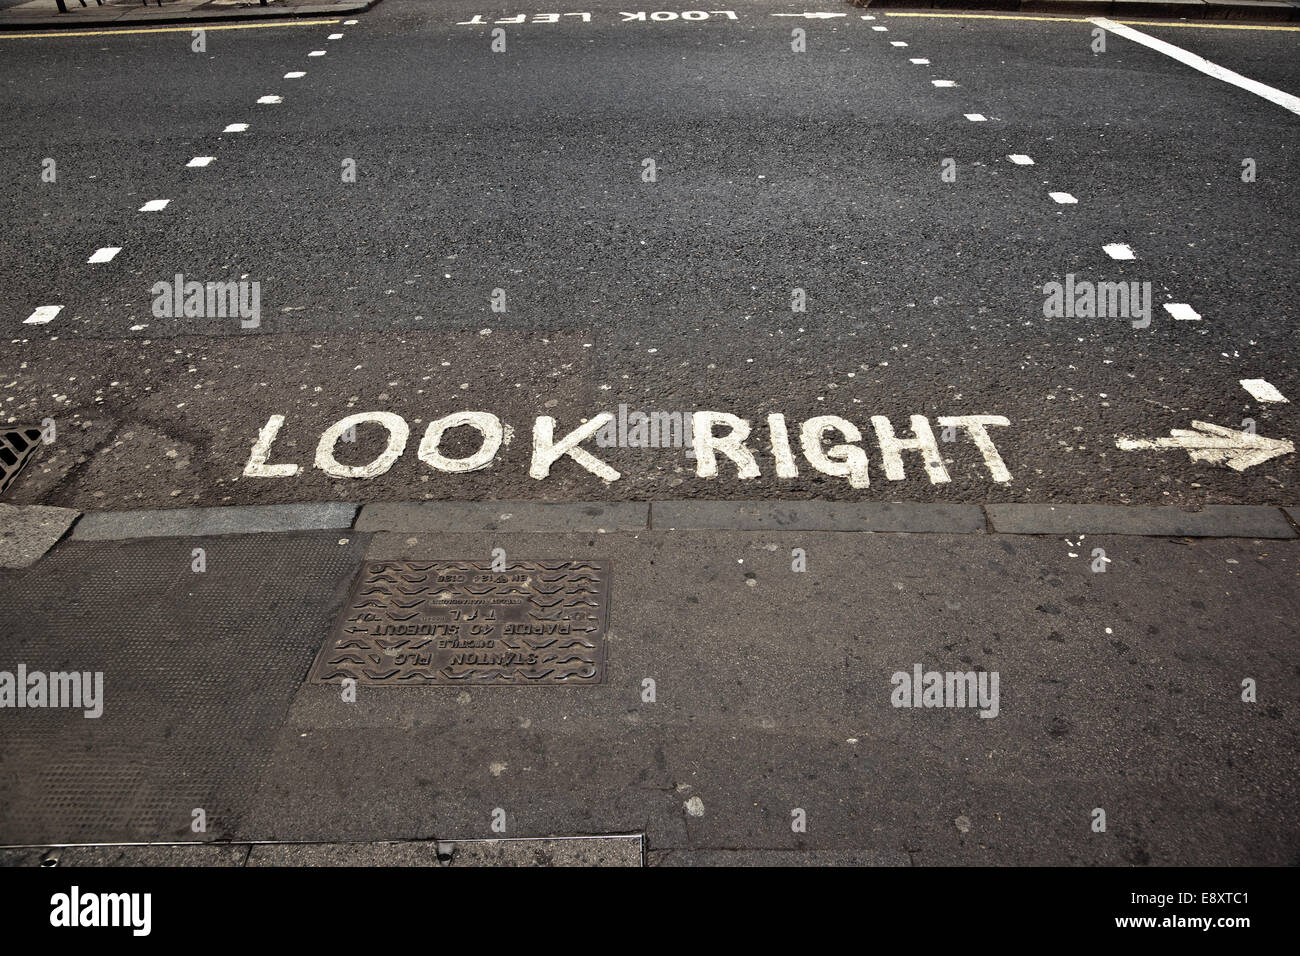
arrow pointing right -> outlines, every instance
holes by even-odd
[[[1192,421],[1193,430],[1171,429],[1171,437],[1148,440],[1117,436],[1116,443],[1121,450],[1132,450],[1176,448],[1186,450],[1192,460],[1224,465],[1240,472],[1281,455],[1294,453],[1295,447],[1291,441],[1267,438],[1250,432],[1236,430],[1200,421]]]

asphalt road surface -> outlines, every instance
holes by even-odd
[[[1296,500],[1298,223],[1300,117],[1293,110],[1087,21],[867,14],[850,6],[749,3],[730,11],[623,11],[611,3],[525,14],[468,3],[388,0],[359,18],[206,29],[201,53],[189,29],[0,39],[4,115],[0,415],[11,426],[54,421],[56,438],[6,495],[8,501],[103,509],[332,500],[476,499],[817,498],[914,501],[1293,504]],[[713,478],[681,447],[583,444],[620,475],[614,481],[563,455],[543,479],[529,476],[536,417],[554,417],[555,439],[618,407],[663,415],[661,445],[680,444],[671,422],[704,410],[732,414],[752,425],[753,478],[723,453]],[[1292,97],[1300,93],[1300,31],[1135,26]],[[468,409],[499,417],[504,442],[486,469],[439,470],[416,455],[428,422]],[[803,454],[800,427],[815,416],[835,416],[820,445],[845,444],[840,418],[857,430],[869,465],[857,479]],[[394,461],[380,457],[392,433],[373,416],[332,447],[334,460],[368,477],[335,477],[318,466],[317,443],[334,422],[363,411],[398,415],[410,438]],[[1050,313],[1051,285],[1124,282],[1129,302],[1101,297],[1100,316]],[[244,283],[244,319],[200,294],[185,315],[185,283]],[[292,476],[246,475],[252,446],[273,416],[284,416],[265,463],[299,466]],[[901,439],[913,438],[914,416],[924,416],[938,451],[902,447],[891,471],[875,416]],[[469,458],[482,442],[471,428],[451,427],[439,448],[446,458]],[[768,415],[783,414],[792,453],[780,470]],[[980,447],[960,416],[978,416],[995,456]],[[27,321],[44,306],[62,306],[50,321]]]
[[[33,565],[0,572],[0,665],[107,674],[102,723],[65,708],[13,711],[0,753],[0,844],[218,840],[327,842],[644,834],[650,862],[1294,864],[1300,857],[1295,821],[1297,545],[1299,334],[1300,29],[891,13],[763,1],[725,10],[491,9],[463,1],[387,0],[355,18],[1,37],[0,422],[46,429],[42,451],[4,494],[5,502],[101,511],[282,503],[516,500],[508,516],[487,505],[296,509],[348,517],[276,532],[234,525],[251,512],[117,516],[64,514]],[[500,551],[519,561],[599,561],[608,596],[607,671],[587,686],[364,686],[354,699],[307,677],[320,648],[381,671],[422,623],[352,660],[349,590],[368,562],[481,560]],[[1189,538],[1132,507],[1128,531],[1001,527],[977,506],[1002,503],[1265,505],[1279,529]],[[899,702],[897,680],[955,666],[1001,684],[991,708]],[[741,508],[752,524],[673,521],[659,503],[687,499],[771,499],[760,506],[677,502],[678,514]],[[828,511],[910,515],[907,533],[849,533]],[[39,524],[46,509],[4,509],[4,522]],[[489,633],[474,596],[457,622]],[[803,506],[792,499],[946,505]],[[393,621],[426,613],[393,597]],[[451,600],[420,584],[414,602]],[[195,807],[213,821],[196,839]]]

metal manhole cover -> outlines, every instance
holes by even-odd
[[[41,443],[42,432],[40,428],[28,427],[0,431],[0,493],[4,492],[15,479],[23,467],[33,456]]]
[[[351,590],[349,602],[314,662],[310,682],[327,683],[351,678],[360,683],[385,685],[594,684],[604,680],[610,568],[607,560],[569,562],[516,561],[495,572],[489,562],[366,562]]]

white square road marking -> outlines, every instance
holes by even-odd
[[[195,157],[189,161],[186,165],[187,168],[196,168],[205,167],[212,163],[215,159],[215,157],[209,156],[202,156],[200,157]]]
[[[1057,203],[1062,204],[1077,204],[1078,200],[1072,195],[1066,192],[1049,192],[1049,196]]]
[[[1118,260],[1131,260],[1135,259],[1135,255],[1131,247],[1123,243],[1110,243],[1103,247],[1104,251],[1113,259]]]
[[[161,199],[157,200],[150,200],[137,211],[144,212],[155,212],[162,211],[169,204],[170,200],[166,199]]]
[[[1006,157],[1013,163],[1019,165],[1034,165],[1033,159],[1027,155],[1023,154],[1010,154]]]
[[[121,250],[121,247],[104,247],[97,250],[87,261],[88,264],[93,264],[110,262]]]
[[[985,122],[986,118],[983,114],[975,113],[968,114],[964,114],[965,118],[972,122]]]
[[[24,324],[45,324],[53,320],[59,313],[63,309],[62,305],[39,306],[28,318],[24,320]]]
[[[266,95],[261,97],[257,101],[258,104],[277,104],[283,101],[282,97],[277,95]]]
[[[223,133],[234,133],[245,132],[249,128],[249,124],[245,123],[231,123],[223,129]]]
[[[1166,303],[1162,306],[1176,321],[1200,321],[1202,317],[1190,305],[1182,303]]]
[[[1239,382],[1258,402],[1276,402],[1289,403],[1287,399],[1273,386],[1264,379],[1246,379]]]

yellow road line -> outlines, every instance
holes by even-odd
[[[342,21],[336,19],[320,20],[281,21],[265,23],[230,25],[203,25],[202,21],[181,27],[107,30],[100,31],[64,32],[35,31],[24,33],[12,33],[0,34],[0,39],[51,37],[80,37],[179,32],[191,32],[196,29],[202,29],[206,31],[223,30],[234,30],[294,26],[332,25]]]
[[[991,14],[895,12],[881,11],[885,16],[892,17],[978,19],[1073,23],[1090,23],[1090,19],[1046,16],[1030,16]],[[1138,25],[1154,27],[1174,27],[1231,30],[1260,30],[1269,31],[1300,32],[1300,27],[1257,24],[1217,24],[1175,21],[1139,21],[1118,20],[1114,21],[1127,25]]]

